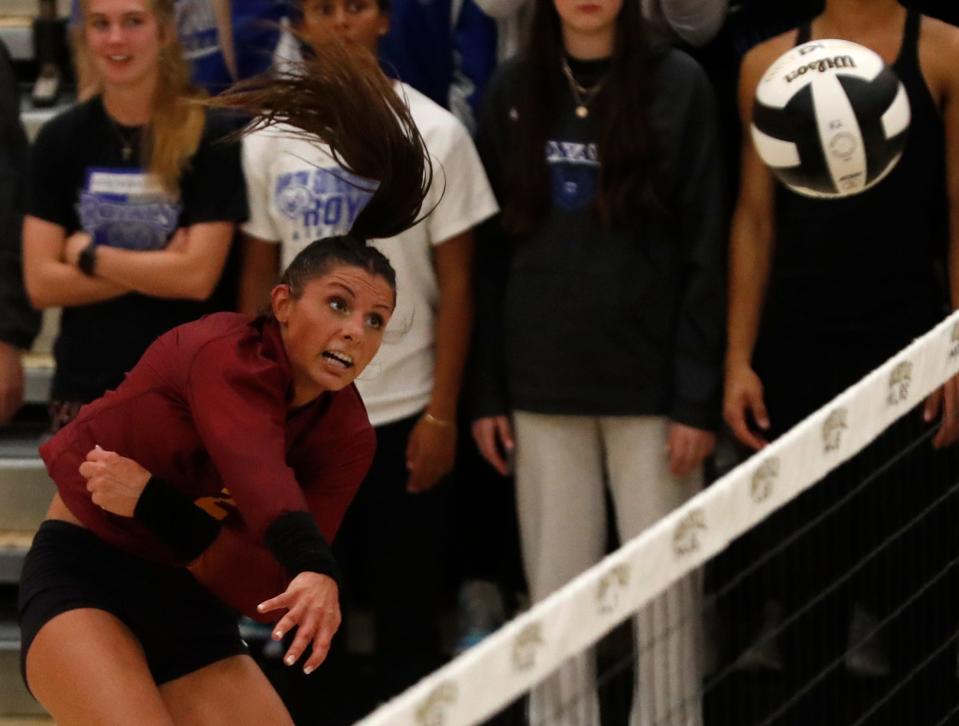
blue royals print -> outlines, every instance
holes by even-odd
[[[274,189],[274,206],[297,225],[292,239],[317,239],[346,232],[351,228],[356,217],[370,199],[374,190],[370,182],[339,168],[326,169],[320,167],[281,174],[277,178]]]
[[[87,171],[85,188],[80,192],[77,210],[82,229],[90,234],[96,244],[139,251],[163,249],[178,226],[181,210],[180,205],[161,189],[158,181],[142,170],[92,168]]]

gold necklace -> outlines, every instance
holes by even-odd
[[[571,93],[574,99],[576,106],[575,112],[578,118],[584,119],[588,117],[589,113],[589,104],[593,101],[600,90],[601,90],[606,79],[605,76],[595,83],[592,87],[588,88],[584,87],[576,80],[570,67],[565,57],[561,59],[562,70],[568,81]]]

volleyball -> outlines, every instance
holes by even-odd
[[[879,182],[894,168],[902,154],[910,122],[910,110],[907,94],[898,77],[874,51],[855,43],[837,39],[823,39],[799,45],[781,56],[769,67],[758,84],[754,99],[751,135],[759,156],[781,182],[800,195],[821,198],[845,197],[865,191]]]

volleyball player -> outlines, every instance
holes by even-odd
[[[339,620],[335,563],[327,545],[369,465],[374,438],[353,381],[375,354],[397,298],[392,267],[365,239],[397,234],[415,222],[431,178],[425,149],[407,110],[371,59],[333,45],[323,50],[306,72],[247,83],[245,93],[222,101],[322,136],[352,174],[374,192],[348,235],[313,243],[294,260],[271,296],[272,316],[253,320],[238,314],[218,314],[176,329],[158,339],[122,384],[88,407],[40,450],[58,491],[24,564],[20,592],[24,671],[30,689],[58,722],[174,723],[199,718],[220,723],[290,723],[289,715],[241,643],[229,602],[252,616],[278,611],[277,637],[298,628],[285,660],[290,664],[309,650],[302,667],[309,673],[322,661]],[[227,516],[218,526],[191,501],[212,496]],[[106,477],[134,494],[121,505],[105,494]],[[350,101],[360,112],[346,119],[337,111]]]

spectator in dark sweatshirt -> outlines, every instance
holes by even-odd
[[[504,475],[515,444],[515,472],[523,554],[532,597],[538,601],[601,558],[606,543],[603,483],[608,476],[621,538],[632,538],[701,488],[701,462],[711,453],[720,410],[723,315],[723,180],[712,90],[699,66],[681,51],[647,42],[638,3],[600,0],[585,6],[566,0],[539,0],[526,53],[504,65],[491,84],[477,142],[503,213],[480,230],[478,336],[474,349],[475,419],[472,432],[484,457]],[[698,594],[693,575],[662,595],[670,600],[670,635],[653,634],[648,610],[637,615],[639,641],[656,641],[641,653],[634,723],[699,724],[699,671],[695,647]],[[591,656],[586,654],[532,693],[531,710],[533,723],[599,723]],[[674,678],[663,673],[663,648],[685,654]],[[572,702],[576,705],[554,714],[547,704]]]

